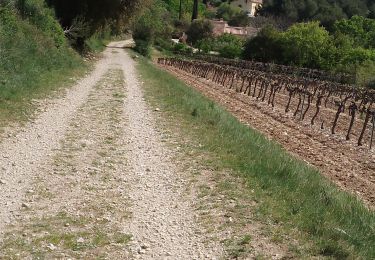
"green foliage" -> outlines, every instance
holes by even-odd
[[[231,45],[227,45],[219,49],[219,53],[221,57],[233,59],[235,58],[239,58],[240,57],[242,53],[242,49],[241,46]]]
[[[246,12],[242,11],[237,13],[233,16],[231,18],[228,22],[228,25],[232,26],[245,27],[249,26],[250,22],[250,18],[251,19]]]
[[[218,7],[218,8],[216,12],[216,17],[220,19],[224,19],[224,20],[228,21],[236,14],[241,12],[241,10],[240,8],[231,6],[229,3],[225,2]]]
[[[175,19],[179,18],[180,4],[180,0],[162,0],[166,5],[167,8],[173,19]],[[194,0],[182,0],[182,17],[180,18],[184,19],[191,20],[193,9],[193,4]],[[198,13],[203,15],[206,11],[205,5],[200,1],[198,5]]]
[[[57,47],[59,47],[66,43],[64,34],[62,29],[60,25],[57,21],[54,16],[54,12],[46,6],[44,0],[16,0],[15,5],[23,19],[28,19],[30,23],[31,23],[40,29],[47,36],[53,38]]]
[[[175,43],[173,50],[177,52],[185,52],[188,47],[188,46],[182,43],[177,43],[176,45]]]
[[[151,53],[151,43],[148,41],[143,40],[139,39],[136,39],[135,42],[136,45],[134,49],[135,51],[144,56],[149,58]]]
[[[295,65],[303,67],[321,68],[325,66],[324,62],[325,56],[327,51],[330,51],[334,47],[329,34],[324,28],[320,27],[318,22],[312,22],[308,23],[302,23],[296,24],[289,28],[286,32],[282,34],[282,44],[284,47],[284,59]]]
[[[340,34],[346,35],[353,39],[355,45],[360,46],[366,48],[371,48],[375,49],[375,20],[366,18],[359,16],[354,16],[350,19],[345,19],[338,21],[334,24],[334,29],[335,33]]]
[[[107,43],[110,41],[111,37],[111,31],[109,27],[98,30],[94,35],[93,35],[85,41],[85,46],[87,50],[87,51],[94,52],[100,52],[104,50],[105,48],[106,43]]]
[[[244,58],[250,60],[255,60],[264,62],[268,62],[281,63],[283,59],[282,54],[283,52],[282,47],[281,34],[274,27],[270,26],[265,26],[267,27],[262,28],[260,32],[254,37],[247,40],[245,44],[243,55]]]
[[[250,18],[248,16],[246,12],[242,11],[242,9],[233,6],[226,2],[223,2],[218,8],[216,14],[216,18],[222,19],[226,21],[228,21],[229,26],[248,26],[250,22]]]
[[[355,43],[356,39],[354,33],[351,33],[353,27],[348,26],[344,20],[337,23],[337,30],[334,35],[330,35],[328,31],[321,27],[318,22],[298,23],[292,26],[284,32],[279,32],[271,26],[264,27],[255,37],[248,39],[245,45],[244,58],[256,60],[264,62],[273,62],[281,64],[292,65],[326,70],[334,72],[346,72],[354,75],[357,69],[367,62],[371,62],[375,61],[375,49],[366,49]],[[354,18],[361,20],[363,18]]]
[[[166,4],[162,1],[156,0],[154,4],[144,10],[142,15],[137,19],[133,23],[132,27],[133,33],[133,37],[135,40],[137,47],[134,49],[143,55],[149,56],[150,52],[150,47],[157,38],[159,42],[166,40],[170,40],[173,31],[172,20],[169,14]]]
[[[74,44],[77,48],[82,49],[86,39],[89,38],[99,30],[104,27],[110,26],[112,32],[117,33],[121,33],[135,13],[152,0],[121,0],[123,1],[115,0],[79,0],[81,1],[73,0],[45,0],[49,5],[55,9],[57,17],[58,17],[63,28],[71,28],[77,36],[73,38]],[[77,24],[77,20],[82,21]],[[19,0],[23,2],[28,0]]]
[[[337,1],[325,0],[265,0],[259,13],[262,15],[267,15],[282,16],[294,21],[320,20],[324,26],[331,28],[336,20],[348,18],[354,15],[358,15],[366,17],[368,16],[373,17],[375,8],[373,0],[341,0]]]
[[[225,33],[225,34],[218,36],[220,37],[213,38],[213,37],[201,39],[196,43],[196,47],[201,51],[205,53],[213,52],[217,52],[222,57],[235,59],[233,58],[240,58],[242,54],[244,44],[244,40],[234,35]]]
[[[208,53],[215,50],[215,42],[214,44],[215,39],[213,38],[203,38],[205,39],[198,40],[196,44],[195,45],[200,51],[207,54]]]
[[[368,87],[374,89],[375,89],[375,59],[372,61],[367,61],[365,62],[357,69],[356,80],[357,85],[363,87]]]
[[[199,41],[205,38],[209,38],[212,36],[213,30],[213,26],[210,21],[206,20],[196,20],[191,23],[191,24],[189,28],[186,33],[188,37],[188,41],[194,45],[195,44]]]
[[[214,51],[218,51],[220,56],[226,58],[240,58],[242,55],[244,43],[243,39],[231,34],[226,33],[214,39]]]
[[[80,67],[82,65],[80,57],[69,48],[64,37],[61,37],[61,28],[57,29],[57,21],[53,22],[53,12],[46,10],[39,0],[37,0],[33,13],[28,13],[24,14],[24,19],[21,18],[16,9],[10,5],[6,7],[0,7],[0,55],[1,59],[0,66],[0,104],[1,118],[9,113],[16,114],[22,111],[24,105],[20,105],[23,101],[33,97],[35,93],[46,91],[54,87],[48,83],[55,78],[63,79],[63,75],[69,75],[73,69]],[[34,18],[41,16],[46,16],[37,23]],[[28,4],[31,5],[33,1],[27,0]],[[38,14],[33,17],[36,12]]]

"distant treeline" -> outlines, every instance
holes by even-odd
[[[313,20],[319,20],[322,24],[328,28],[331,28],[335,21],[341,19],[350,18],[355,15],[371,18],[375,18],[375,0],[264,0],[263,6],[259,12],[260,15],[264,15],[281,16],[286,18],[293,22],[299,22]]]

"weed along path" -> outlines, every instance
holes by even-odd
[[[135,70],[135,62],[121,47],[128,42],[111,43],[93,72],[68,91],[63,98],[50,101],[38,118],[21,129],[15,129],[0,144],[0,259],[92,259],[96,258],[113,259],[219,259],[225,255],[219,243],[210,240],[203,227],[198,223],[194,208],[194,195],[186,193],[187,180],[174,158],[174,151],[166,144],[162,133],[156,126],[157,109],[149,107],[144,99],[142,89]]]

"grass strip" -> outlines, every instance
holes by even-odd
[[[249,188],[255,190],[254,195],[258,202],[258,214],[282,225],[286,231],[296,229],[303,234],[301,238],[310,241],[314,246],[314,255],[345,259],[359,258],[368,259],[375,259],[375,216],[374,212],[366,208],[363,203],[353,196],[340,190],[316,170],[287,153],[279,144],[268,140],[260,133],[242,124],[227,111],[168,73],[157,68],[147,60],[140,58],[138,66],[142,79],[145,83],[146,95],[152,98],[162,110],[178,118],[187,132],[199,140],[207,150],[214,153],[220,159],[215,162],[217,167],[229,169],[246,179]]]

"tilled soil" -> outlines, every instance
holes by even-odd
[[[372,209],[375,205],[375,155],[374,151],[369,151],[368,147],[357,147],[341,138],[330,134],[327,130],[323,131],[317,126],[313,127],[307,122],[302,122],[297,120],[290,114],[283,113],[285,108],[277,107],[273,109],[264,102],[260,102],[253,98],[229,89],[225,89],[219,85],[201,78],[196,78],[186,72],[170,67],[162,67],[164,68],[204,94],[222,105],[241,121],[265,134],[270,138],[280,143],[287,150],[308,163],[316,167],[327,177],[336,183],[339,187],[356,195],[364,201]]]
[[[67,92],[64,98],[50,102],[36,120],[21,129],[14,129],[0,145],[0,188],[0,259],[135,259],[218,259],[225,254],[218,242],[209,241],[194,211],[194,195],[187,196],[185,186],[188,180],[173,156],[176,152],[166,145],[155,125],[155,111],[147,106],[134,67],[134,62],[122,48],[124,42],[111,44],[93,73]]]

